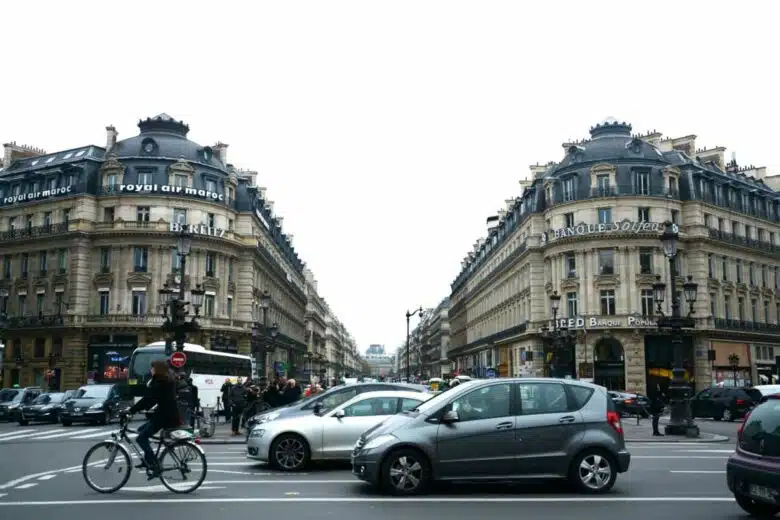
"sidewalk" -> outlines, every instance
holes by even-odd
[[[725,436],[702,432],[698,438],[690,438],[683,436],[665,436],[657,437],[652,435],[652,427],[650,419],[642,419],[638,426],[635,417],[624,417],[622,421],[625,439],[628,442],[678,443],[680,442],[709,443],[721,443],[728,442],[729,438]],[[659,428],[663,433],[664,423],[663,417]]]
[[[668,436],[656,437],[652,436],[652,428],[650,419],[642,419],[637,427],[636,419],[627,417],[622,420],[625,438],[627,442],[675,443],[682,442],[707,443],[721,443],[728,442],[729,438],[725,436],[702,432],[698,438],[690,438],[682,436]],[[201,444],[228,445],[245,445],[245,434],[243,428],[240,436],[231,436],[230,425],[219,422],[216,428],[215,435],[209,438],[201,437]],[[659,428],[663,431],[664,422],[663,417]]]

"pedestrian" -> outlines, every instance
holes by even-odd
[[[664,436],[659,430],[659,420],[666,406],[666,400],[664,395],[661,390],[660,385],[657,384],[654,392],[651,398],[650,411],[652,418],[652,435],[655,436]]]
[[[232,387],[232,383],[230,378],[226,378],[223,384],[220,389],[225,420],[226,424],[230,422],[231,418],[231,414],[230,393]]]
[[[246,406],[246,388],[240,383],[233,385],[230,394],[231,411],[232,421],[232,435],[236,436],[240,435],[240,428],[244,410]]]
[[[198,388],[194,383],[192,378],[188,376],[186,379],[187,385],[189,386],[191,397],[191,402],[190,404],[192,412],[190,418],[190,426],[194,431],[195,425],[195,421],[196,417],[199,413],[200,407],[199,393]]]

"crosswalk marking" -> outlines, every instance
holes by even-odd
[[[35,432],[37,430],[31,429],[28,429],[24,430],[17,430],[12,432],[0,434],[0,440],[5,437],[8,436],[13,436],[25,433]]]
[[[17,432],[16,435],[10,436],[5,437],[0,439],[0,442],[22,439],[27,438],[49,434],[59,430],[49,429],[51,430],[38,431],[35,433],[29,433],[21,434]]]
[[[57,433],[50,435],[38,436],[30,439],[33,440],[43,440],[56,438],[76,435],[82,432],[82,430],[78,430],[74,431],[66,431],[64,432],[60,431]]]
[[[12,432],[0,434],[0,445],[5,442],[16,441],[26,442],[39,441],[54,439],[66,440],[71,439],[88,439],[103,436],[108,438],[115,429],[97,428],[78,428],[74,429],[61,427],[60,428],[41,430],[19,430]]]
[[[87,439],[99,437],[103,436],[104,437],[109,437],[111,432],[111,430],[107,430],[105,431],[100,431],[95,433],[91,433],[83,435],[78,435],[71,437],[74,439]]]

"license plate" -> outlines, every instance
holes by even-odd
[[[74,412],[73,415],[76,416],[82,416],[83,414],[83,412]]]
[[[761,486],[753,485],[749,485],[749,493],[751,496],[765,500],[774,502],[774,492],[768,488]]]

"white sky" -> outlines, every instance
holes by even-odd
[[[123,139],[136,134],[138,120],[164,111],[191,124],[190,139],[205,145],[220,140],[229,144],[228,160],[238,167],[256,169],[299,253],[318,277],[320,290],[357,339],[362,351],[371,343],[384,343],[392,351],[405,339],[405,310],[421,305],[432,308],[447,294],[465,253],[485,231],[485,218],[519,192],[518,180],[526,176],[528,164],[561,159],[564,140],[586,137],[588,128],[608,116],[631,122],[636,132],[656,129],[671,137],[697,133],[699,146],[727,145],[741,164],[780,165],[776,65],[779,46],[776,31],[778,2],[668,2],[378,1],[182,2],[170,0],[122,2],[26,1],[0,4],[2,67],[0,87],[0,140],[36,145],[51,152],[86,144],[105,145],[105,126],[114,123]]]

